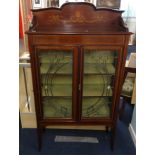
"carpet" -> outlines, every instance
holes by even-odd
[[[19,148],[19,155],[135,155],[136,153],[135,147],[131,138],[128,128],[123,122],[119,121],[118,120],[117,129],[114,152],[113,150],[113,153],[110,148],[110,133],[106,134],[108,133],[102,131],[80,130],[74,130],[50,129],[46,129],[45,133],[43,135],[43,139],[42,148],[41,152],[38,152],[37,145],[37,138],[36,129],[20,129],[20,136],[19,143],[20,141]],[[63,136],[79,136],[84,137],[82,136],[89,137],[95,137],[98,139],[99,143],[91,143],[71,142],[66,142],[68,143],[60,142],[58,143],[54,141],[56,135]]]

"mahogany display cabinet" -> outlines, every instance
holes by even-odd
[[[39,149],[41,149],[42,133],[44,128],[50,125],[105,125],[107,129],[111,132],[111,148],[113,148],[118,111],[119,102],[125,63],[129,38],[131,34],[125,26],[121,16],[123,11],[114,10],[105,8],[96,8],[93,4],[87,3],[66,3],[60,8],[49,8],[32,10],[33,18],[30,28],[26,33],[28,35],[28,39],[31,62],[33,84],[37,122],[38,141]]]

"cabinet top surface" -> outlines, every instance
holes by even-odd
[[[54,8],[54,7],[43,9],[32,10],[33,16],[32,24],[28,31],[25,32],[28,34],[54,34],[52,35],[59,34],[131,34],[125,26],[122,18],[121,15],[123,11],[115,10],[104,8],[96,8],[93,4],[81,2],[76,2],[78,3],[66,3],[60,8]]]

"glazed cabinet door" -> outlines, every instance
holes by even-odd
[[[120,47],[97,46],[96,46],[87,46],[82,48],[81,57],[82,61],[81,62],[81,94],[81,120],[87,120],[103,121],[103,120],[112,118],[112,114],[114,109],[116,96],[117,94],[117,87],[119,79],[119,72],[121,61],[121,57],[122,51]]]
[[[35,58],[37,63],[36,64],[38,81],[37,86],[38,84],[38,91],[40,98],[39,105],[42,117],[44,119],[66,120],[73,120],[74,122],[76,115],[76,111],[74,110],[76,106],[76,97],[77,91],[76,93],[77,87],[76,89],[77,83],[76,85],[77,77],[77,62],[76,58],[78,57],[78,52],[76,48],[74,47],[52,46],[38,46],[35,50]]]

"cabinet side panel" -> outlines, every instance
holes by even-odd
[[[119,109],[120,95],[122,89],[123,81],[123,80],[125,68],[126,59],[127,55],[127,51],[129,39],[129,37],[131,36],[127,35],[126,34],[123,48],[123,51],[121,61],[120,71],[119,75],[118,88],[116,100],[116,104],[114,108],[113,122],[114,124],[113,123],[114,127],[116,125],[116,121],[118,116],[118,109],[119,111],[118,107]]]
[[[33,43],[33,37],[32,35],[28,35],[28,42],[30,55],[31,69],[32,75],[33,87],[34,95],[35,107],[36,113],[37,127],[39,126],[39,123],[41,119],[41,109],[39,105],[38,94],[37,84],[37,80],[35,79],[37,79],[37,75],[35,69],[36,68],[35,65],[35,60],[34,51],[35,49]]]

